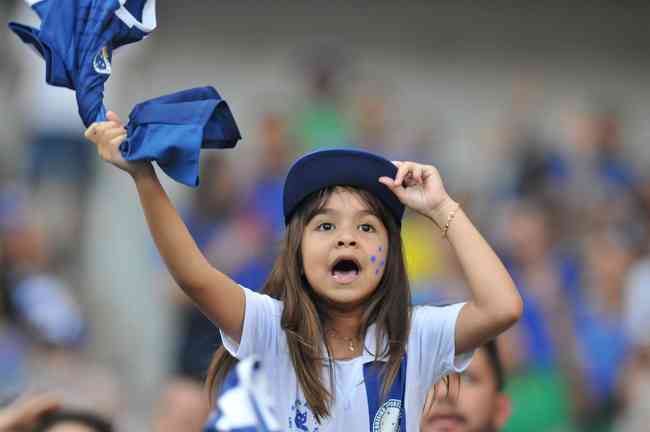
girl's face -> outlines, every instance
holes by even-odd
[[[303,232],[301,246],[304,273],[310,285],[319,296],[336,305],[351,307],[359,305],[369,298],[376,289],[384,273],[388,251],[388,231],[379,218],[358,195],[344,188],[337,188],[330,196],[323,207],[308,223]]]

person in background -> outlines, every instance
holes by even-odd
[[[39,395],[21,398],[9,405],[0,409],[0,432],[16,432],[30,430],[40,420],[42,416],[60,409],[61,405],[59,398],[51,394],[42,394]]]
[[[453,376],[449,378],[448,386],[437,384],[432,387],[426,400],[419,432],[495,432],[501,430],[509,418],[511,411],[511,403],[509,397],[504,393],[505,377],[503,368],[499,355],[496,341],[492,340],[481,347],[477,352],[473,361],[464,373],[459,375],[456,381]],[[447,397],[441,397],[444,392]]]
[[[153,423],[152,427],[154,432],[175,432],[179,431],[188,432],[200,432],[208,415],[209,408],[207,395],[202,385],[191,379],[176,377],[164,389],[161,396],[154,409]]]
[[[38,423],[32,432],[113,432],[114,430],[111,421],[91,411],[75,411],[61,410],[43,416]]]

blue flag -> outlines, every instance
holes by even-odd
[[[203,432],[281,432],[280,425],[273,413],[272,400],[269,387],[259,361],[253,358],[249,358],[239,362],[235,368],[228,374],[217,401],[217,406],[210,416]]]
[[[24,42],[32,45],[45,61],[46,67],[46,81],[51,85],[69,88],[76,91],[79,113],[86,127],[96,121],[104,121],[106,111],[103,104],[104,85],[111,73],[111,63],[113,51],[121,46],[141,40],[156,28],[155,0],[26,0],[42,21],[39,29],[12,22],[9,26]]]
[[[201,148],[233,148],[241,137],[238,128],[227,104],[212,86],[187,90],[150,100],[137,105],[130,114],[127,129],[127,139],[120,146],[121,153],[126,160],[155,160],[164,172],[173,179],[188,186],[199,186],[199,157]]]
[[[46,80],[49,85],[69,88],[76,92],[79,113],[85,126],[90,126],[93,122],[106,120],[106,110],[103,103],[104,86],[111,73],[111,64],[113,51],[124,45],[141,40],[156,28],[155,0],[26,0],[42,21],[39,29],[12,22],[9,26],[24,42],[34,47],[46,63]],[[131,161],[144,160],[157,162],[166,174],[175,180],[189,186],[199,186],[200,148],[233,148],[241,136],[227,104],[212,87],[187,90],[147,101],[136,106],[129,117],[127,138],[120,148],[124,159]]]

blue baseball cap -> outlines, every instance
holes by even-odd
[[[404,206],[390,189],[378,181],[379,177],[384,176],[395,178],[397,171],[397,167],[387,159],[369,152],[355,149],[327,149],[309,153],[299,158],[290,168],[286,178],[283,194],[283,205],[285,225],[288,224],[294,212],[306,197],[315,192],[330,186],[350,186],[360,188],[370,192],[375,196],[387,207],[399,227],[404,211]]]

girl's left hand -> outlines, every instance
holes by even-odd
[[[441,208],[443,203],[450,199],[444,187],[442,180],[438,171],[434,166],[420,164],[413,162],[392,161],[399,168],[394,180],[385,176],[379,177],[379,182],[385,185],[394,192],[400,201],[406,206],[426,216],[435,220],[437,211]]]

